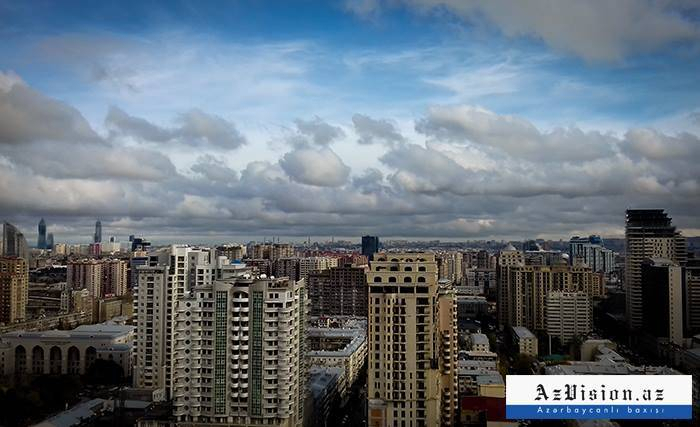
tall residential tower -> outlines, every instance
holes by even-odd
[[[458,404],[456,367],[457,359],[457,314],[453,284],[446,281],[438,283],[437,265],[434,254],[424,253],[378,253],[375,257],[367,274],[369,289],[369,308],[368,423],[369,427],[400,426],[428,427],[437,426],[450,426],[454,424]]]
[[[643,261],[647,258],[661,258],[682,265],[687,257],[685,238],[680,234],[672,224],[671,219],[663,209],[631,209],[626,211],[626,233],[625,281],[626,301],[626,315],[629,326],[633,328],[641,328],[643,324],[642,280],[641,275]]]

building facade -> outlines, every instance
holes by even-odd
[[[684,280],[682,267],[668,260],[654,258],[643,261],[641,268],[642,306],[642,323],[644,331],[658,338],[668,339],[670,343],[681,346],[683,345],[684,329],[684,292],[683,288]]]
[[[457,314],[454,291],[451,286],[439,287],[437,277],[437,265],[434,254],[422,253],[381,253],[375,255],[367,276],[369,287],[369,316],[368,421],[370,427],[402,425],[419,427],[424,426],[451,425],[455,423],[458,400],[456,368],[457,356]]]
[[[90,295],[96,298],[102,298],[106,296],[120,296],[126,294],[127,290],[128,274],[128,262],[123,260],[115,259],[83,259],[85,260],[69,261],[67,265],[67,272],[66,281],[68,289],[88,289]]]
[[[366,281],[366,268],[355,266],[351,264],[344,265],[310,273],[308,279],[309,298],[311,302],[311,316],[367,316],[368,288]]]
[[[648,258],[659,258],[666,259],[680,265],[684,263],[687,256],[685,239],[672,224],[671,219],[662,209],[635,209],[626,211],[626,229],[625,233],[626,241],[625,274],[626,316],[628,325],[633,328],[641,328],[643,324],[641,269],[643,261]]]
[[[57,375],[84,375],[94,361],[98,359],[111,360],[121,366],[125,377],[131,376],[132,358],[132,343],[134,336],[134,327],[109,324],[98,324],[94,325],[83,325],[69,331],[55,330],[33,332],[19,331],[0,335],[0,370],[6,377],[20,377],[27,374],[36,375],[46,374]]]
[[[504,249],[499,252],[497,260],[496,278],[497,284],[497,313],[499,326],[504,327],[510,324],[510,316],[509,318],[510,308],[509,279],[508,268],[512,266],[519,266],[524,265],[524,256],[522,252],[518,250],[510,243]]]
[[[371,236],[362,236],[362,243],[361,241],[362,250],[361,251],[362,255],[366,256],[368,260],[372,261],[372,256],[379,251],[379,238],[376,236]]]
[[[266,425],[292,427],[302,425],[304,405],[308,380],[305,362],[306,344],[307,300],[304,282],[286,279],[242,278],[214,282],[211,286],[197,287],[176,302],[173,380],[173,415],[181,425],[238,425],[245,426]]]
[[[592,323],[592,316],[590,298],[586,292],[578,291],[574,292],[552,291],[547,294],[545,305],[545,330],[550,337],[557,337],[562,344],[568,344],[577,337],[585,336],[591,331]]]
[[[0,323],[6,324],[18,322],[22,321],[26,319],[26,311],[28,300],[28,288],[29,278],[27,264],[27,260],[17,257],[0,257]]]

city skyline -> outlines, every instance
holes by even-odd
[[[365,1],[351,2],[302,2],[294,6],[242,3],[201,5],[194,14],[190,3],[86,7],[80,1],[65,7],[0,3],[3,43],[0,82],[0,216],[28,232],[42,216],[56,235],[89,235],[89,219],[100,218],[112,235],[146,234],[160,240],[228,235],[274,236],[359,236],[365,234],[411,238],[502,239],[587,235],[622,236],[625,228],[619,219],[627,208],[664,206],[687,236],[700,236],[700,178],[695,165],[700,158],[697,42],[700,35],[697,6],[690,3],[618,2],[596,6],[574,2],[550,11],[541,1],[515,15],[508,12],[518,3]]]

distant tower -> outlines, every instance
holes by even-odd
[[[379,252],[379,240],[377,236],[362,236],[362,255],[367,256],[368,260],[372,260],[372,254]]]
[[[47,238],[46,245],[46,249],[53,249],[54,245],[54,237],[53,233],[48,233]]]
[[[38,225],[38,235],[37,248],[40,249],[46,249],[47,247],[46,232],[46,225],[45,221],[42,217]]]
[[[97,220],[95,225],[94,242],[95,243],[101,243],[102,237],[102,230],[101,221]]]

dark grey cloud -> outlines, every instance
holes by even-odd
[[[375,19],[384,7],[403,5],[420,13],[448,12],[470,25],[483,26],[487,24],[496,28],[507,37],[528,37],[540,40],[555,50],[574,54],[589,61],[619,61],[629,55],[659,50],[670,45],[686,42],[696,44],[700,38],[700,28],[692,13],[687,13],[689,2],[645,0],[618,0],[614,1],[600,0],[587,1],[569,0],[533,0],[525,2],[517,0],[348,0],[346,4],[350,10],[360,15]]]
[[[206,113],[198,109],[193,109],[178,116],[176,120],[177,126],[170,128],[161,127],[152,123],[145,119],[129,115],[119,108],[112,106],[105,119],[105,124],[111,132],[117,135],[131,137],[139,140],[153,142],[178,142],[188,144],[208,144],[217,148],[230,149],[238,148],[246,143],[246,139],[237,129],[233,123],[219,116]]]
[[[358,143],[363,144],[371,144],[377,142],[385,143],[391,145],[391,144],[404,142],[404,138],[392,122],[384,119],[375,119],[366,115],[358,114],[354,114],[352,120],[355,130],[359,137]]]

